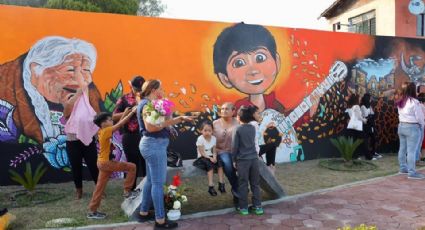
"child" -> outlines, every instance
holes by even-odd
[[[424,131],[424,127],[421,127],[421,136],[420,141],[418,145],[418,149],[416,159],[416,164],[419,166],[424,166],[425,164],[425,158],[424,160],[425,154],[425,144]],[[425,93],[419,93],[418,95],[418,99],[420,103],[421,108],[424,115],[425,117]]]
[[[378,154],[376,151],[376,137],[375,118],[375,114],[372,107],[371,102],[371,96],[369,93],[365,93],[362,98],[361,101],[361,110],[363,118],[367,119],[366,123],[363,125],[363,129],[364,135],[366,135],[368,142],[367,144],[366,142],[367,149],[370,153],[370,155],[372,155],[377,159],[382,158],[382,155]]]
[[[259,123],[261,120],[261,116],[258,107],[255,105],[250,105],[248,106],[251,111],[250,111],[253,115],[253,120],[248,123],[254,126],[256,131],[255,136],[255,147],[258,155],[259,153],[260,154],[259,137]],[[262,159],[260,155],[259,155],[260,159]]]
[[[103,194],[110,176],[113,172],[120,171],[128,172],[124,182],[124,190],[123,197],[128,198],[134,197],[135,195],[131,190],[135,177],[136,169],[135,163],[121,162],[110,160],[111,148],[111,143],[112,133],[122,127],[134,114],[137,108],[137,105],[131,109],[127,107],[117,124],[113,125],[112,116],[110,113],[102,112],[96,115],[94,119],[95,124],[101,128],[98,133],[99,145],[100,147],[97,164],[99,171],[98,179],[89,207],[90,212],[87,214],[87,218],[92,219],[104,219],[107,214],[99,212],[97,210],[100,205]]]
[[[258,107],[254,105],[250,105],[249,107],[252,111],[253,117],[254,120],[249,123],[254,126],[256,129],[255,146],[260,159],[263,160],[262,155],[266,154],[266,164],[268,168],[272,175],[275,175],[275,162],[276,150],[278,146],[279,145],[274,142],[268,141],[263,145],[260,146],[258,140],[260,136],[259,129],[259,123],[261,120],[261,115]],[[278,143],[280,143],[280,138]]]
[[[259,168],[258,155],[255,144],[256,131],[254,126],[248,123],[254,120],[253,114],[253,110],[246,106],[241,106],[238,112],[238,118],[241,124],[234,130],[232,141],[232,155],[235,168],[238,170],[239,182],[239,209],[241,215],[248,215],[249,211],[261,216],[264,212],[261,206],[261,196],[259,184],[260,179]],[[253,194],[252,197],[252,201],[253,205],[248,210],[248,181],[249,183]]]
[[[198,137],[196,144],[197,148],[198,156],[198,161],[201,167],[207,171],[209,188],[208,191],[211,196],[216,196],[217,194],[214,188],[213,179],[213,171],[216,167],[218,171],[219,180],[219,184],[218,188],[221,193],[225,193],[225,189],[223,179],[223,170],[222,166],[218,163],[217,158],[217,154],[215,149],[216,143],[216,138],[212,134],[213,130],[213,126],[210,121],[206,121],[201,124],[201,131],[202,135]]]

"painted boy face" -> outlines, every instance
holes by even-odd
[[[219,77],[224,86],[228,88],[234,88],[243,93],[251,95],[262,94],[272,85],[276,77],[280,67],[280,58],[278,54],[276,54],[276,61],[272,56],[269,50],[264,47],[260,47],[252,52],[242,53],[238,53],[234,50],[228,60],[226,68],[227,72],[227,77],[224,73],[219,73]]]

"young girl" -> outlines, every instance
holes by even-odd
[[[212,134],[213,130],[213,126],[210,121],[206,121],[202,123],[200,128],[202,135],[198,137],[196,144],[197,148],[198,156],[198,167],[207,170],[209,190],[208,191],[211,196],[216,196],[217,194],[216,190],[214,189],[213,176],[214,169],[217,168],[219,179],[219,190],[222,194],[226,191],[224,189],[223,174],[223,169],[221,165],[217,160],[216,145],[216,138]]]
[[[348,109],[347,107],[346,112],[349,116],[349,121],[346,132],[347,136],[353,138],[354,141],[358,139],[363,141],[359,147],[353,155],[353,159],[359,158],[361,153],[364,154],[366,160],[376,160],[376,159],[371,152],[367,151],[367,147],[368,139],[364,132],[364,125],[367,121],[367,119],[363,118],[360,106],[359,105],[359,96],[356,94],[351,94],[347,103]]]
[[[273,174],[271,175],[275,175],[275,162],[276,150],[278,146],[279,145],[273,142],[264,143],[266,144],[260,146],[259,143],[260,132],[259,131],[259,122],[261,122],[261,115],[258,107],[254,105],[250,105],[249,107],[251,111],[254,120],[249,123],[254,126],[256,128],[255,145],[257,152],[258,153],[261,160],[263,160],[262,156],[265,154],[266,156],[266,166],[267,164],[269,171]],[[277,143],[281,143],[279,139]]]
[[[370,155],[372,155],[377,159],[382,158],[382,155],[378,154],[376,151],[376,141],[375,114],[372,107],[371,102],[371,96],[369,93],[365,93],[362,98],[361,101],[361,110],[363,118],[367,120],[365,124],[363,125],[363,129],[364,135],[366,135],[368,142],[367,144],[366,142],[367,149],[370,153]]]

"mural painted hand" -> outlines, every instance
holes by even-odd
[[[43,150],[44,148],[43,154],[52,166],[58,169],[61,169],[70,166],[68,156],[66,150],[66,135],[60,135],[56,138],[50,138],[48,142],[43,143]]]

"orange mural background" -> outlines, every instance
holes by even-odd
[[[35,42],[47,36],[57,35],[69,38],[74,37],[88,41],[96,47],[98,55],[96,68],[93,74],[93,80],[103,95],[116,86],[119,80],[123,81],[126,93],[129,89],[127,81],[135,75],[141,75],[148,79],[153,78],[161,79],[167,92],[181,95],[176,98],[179,111],[200,110],[203,104],[210,105],[228,100],[233,101],[245,96],[234,90],[225,89],[220,83],[213,71],[212,48],[217,36],[230,23],[165,19],[57,10],[39,9],[24,7],[0,6],[0,45],[0,64],[10,61],[27,52]],[[297,106],[304,96],[314,90],[314,86],[325,78],[334,60],[350,61],[365,57],[373,51],[373,38],[368,36],[297,29],[290,29],[274,27],[267,27],[276,39],[277,48],[282,60],[281,67],[277,80],[270,90],[277,92],[277,97],[288,109]]]

